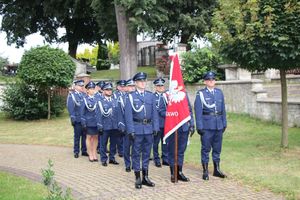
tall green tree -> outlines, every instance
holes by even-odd
[[[25,45],[25,37],[33,33],[39,32],[43,37],[44,35],[46,41],[50,43],[55,42],[68,42],[69,46],[69,55],[75,58],[76,54],[77,46],[82,43],[93,43],[99,41],[102,36],[99,32],[98,24],[93,16],[93,9],[90,7],[92,0],[56,0],[50,1],[38,0],[34,1],[28,0],[17,0],[13,1],[7,0],[0,0],[0,14],[3,15],[1,30],[6,32],[7,36],[8,44],[16,44],[17,47]],[[66,33],[62,37],[58,37],[57,28],[66,28]]]
[[[96,14],[96,18],[99,24],[106,24],[103,29],[106,29],[107,21],[111,27],[107,28],[114,31],[116,26],[120,48],[120,60],[121,78],[124,79],[131,77],[136,71],[137,65],[137,59],[136,50],[137,43],[136,39],[138,34],[142,32],[151,34],[154,37],[158,37],[160,40],[167,41],[171,39],[176,35],[180,35],[182,39],[182,42],[187,43],[195,36],[203,36],[210,28],[210,23],[212,11],[216,5],[216,0],[203,1],[167,0],[162,1],[144,0],[137,1],[127,0],[112,0],[108,1],[100,0],[94,0],[93,4]],[[115,20],[109,17],[114,15],[111,11],[115,11]],[[106,11],[102,10],[105,5]]]
[[[264,71],[271,68],[280,70],[282,105],[282,130],[281,147],[288,147],[288,120],[286,70],[299,67],[300,59],[300,39],[299,35],[300,29],[300,5],[299,1],[293,0],[258,0],[254,1],[246,0],[220,0],[220,6],[214,15],[214,27],[213,32],[216,36],[217,45],[219,45],[220,49],[224,56],[239,64],[240,67],[245,68],[251,71]]]
[[[69,56],[63,50],[59,49],[55,49],[48,46],[43,46],[30,49],[30,50],[25,52],[21,60],[18,71],[18,76],[26,83],[33,86],[39,90],[47,91],[48,97],[48,119],[50,119],[50,114],[51,106],[50,108],[51,90],[54,87],[61,87],[65,88],[69,86],[73,79],[75,71],[75,65]]]

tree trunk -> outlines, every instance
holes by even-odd
[[[186,47],[186,51],[187,51],[191,50],[191,46],[189,42],[189,35],[185,34],[181,35],[181,37],[180,43],[182,43],[188,45]]]
[[[76,54],[78,45],[78,43],[73,41],[69,41],[68,43],[69,45],[68,49],[68,53],[71,57],[76,58]]]
[[[132,76],[136,73],[137,69],[137,31],[135,30],[130,30],[129,27],[129,17],[128,17],[124,8],[118,5],[116,1],[115,0],[114,6],[115,4],[115,10],[117,23],[118,33],[118,37],[120,49],[120,79],[127,79],[132,78]]]
[[[47,91],[48,97],[48,115],[47,119],[49,120],[51,117],[51,109],[50,105],[51,95],[51,90],[50,87]]]
[[[287,86],[286,77],[286,73],[284,69],[280,69],[281,88],[282,104],[282,132],[281,143],[281,147],[286,148],[288,147],[288,111],[287,94]]]

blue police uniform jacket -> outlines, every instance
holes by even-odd
[[[81,119],[80,110],[83,103],[83,98],[85,95],[85,94],[75,90],[76,91],[69,92],[67,99],[67,107],[69,114],[70,117],[72,122],[76,122],[80,123],[81,121]]]
[[[98,99],[98,100],[102,100],[103,98],[103,94],[99,92],[96,92],[94,95],[94,97]]]
[[[155,93],[156,102],[156,106],[158,110],[159,120],[159,126],[160,128],[164,128],[166,114],[167,100],[166,93],[161,93],[155,92],[154,95]]]
[[[81,108],[81,123],[83,127],[96,127],[97,125],[96,114],[97,102],[97,98],[93,96],[86,95],[83,99],[83,102]]]
[[[111,97],[103,97],[103,99],[102,100],[97,102],[97,125],[98,129],[102,128],[104,130],[108,130],[119,129],[119,122],[120,118],[118,116],[120,112],[119,109],[120,109],[118,104],[117,100]]]
[[[196,97],[194,105],[195,112],[196,118],[196,122],[197,130],[201,130],[205,129],[210,130],[220,130],[224,129],[227,125],[226,114],[224,98],[223,92],[219,89],[215,88],[213,90],[213,94],[207,89],[209,88],[205,88],[198,91]]]
[[[144,96],[141,96],[137,90],[132,92],[131,92],[127,95],[125,107],[125,114],[126,132],[129,133],[135,133],[136,135],[147,134],[151,134],[155,131],[159,131],[159,123],[158,112],[156,106],[156,100],[154,94],[148,91],[144,91]],[[145,123],[142,122],[144,119]]]

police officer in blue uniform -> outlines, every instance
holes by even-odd
[[[76,80],[73,82],[74,86],[74,91],[72,91],[68,94],[67,103],[67,108],[70,116],[72,127],[73,125],[74,131],[74,145],[73,147],[74,157],[77,158],[79,157],[80,147],[80,140],[81,142],[81,148],[82,156],[88,156],[86,146],[86,136],[82,129],[80,115],[80,108],[83,102],[83,97],[85,94],[83,93],[84,81],[82,80]]]
[[[126,134],[126,132],[123,138],[123,152],[124,158],[125,170],[126,172],[130,172],[131,170],[131,164],[132,164],[131,160],[132,146],[133,142],[132,141],[129,137],[129,134]],[[121,112],[118,116],[123,118],[123,121],[125,121],[125,108],[126,102],[128,99],[127,94],[128,96],[128,93],[135,91],[135,84],[133,80],[132,79],[128,79],[126,82],[126,94],[124,95],[120,98],[119,99],[120,110]],[[120,127],[123,125],[125,130],[126,130],[126,128],[125,124],[122,124],[120,122]],[[120,121],[122,121],[121,119]]]
[[[113,95],[115,99],[119,102],[120,102],[120,98],[121,98],[126,95],[126,80],[120,80],[116,82],[117,86],[117,90],[115,91]],[[120,136],[118,141],[117,144],[117,149],[119,157],[123,157],[123,137],[125,133],[124,132],[120,132]]]
[[[118,129],[119,120],[118,122],[119,116],[118,118],[119,109],[117,100],[112,96],[113,85],[109,82],[108,82],[102,87],[103,93],[103,97],[102,101],[98,101],[97,118],[99,130],[99,134],[101,134],[101,140],[100,153],[102,166],[107,166],[107,160],[108,158],[106,152],[106,146],[108,138],[110,138],[110,142],[109,163],[111,164],[118,165],[119,163],[115,160],[116,148],[117,141],[119,140],[120,134],[120,133]]]
[[[147,74],[143,72],[139,72],[132,78],[135,82],[136,86],[136,91],[129,93],[128,96],[125,107],[125,113],[126,131],[130,138],[133,142],[132,155],[132,165],[135,175],[135,187],[138,189],[142,188],[142,184],[148,186],[153,187],[156,185],[148,178],[148,174],[149,162],[150,154],[153,143],[153,135],[157,135],[159,130],[158,114],[156,106],[156,102],[154,94],[150,92],[145,90],[146,84]],[[141,158],[142,160],[142,171],[143,179],[141,180],[140,176],[141,166]]]
[[[103,94],[102,88],[105,83],[104,81],[100,81],[96,83],[96,88],[95,86],[96,92],[94,95],[100,102],[103,98],[103,96],[102,92]],[[101,137],[102,136],[98,135],[98,140],[97,153],[100,154],[100,147],[101,141]]]
[[[97,99],[94,95],[96,91],[95,90],[96,84],[92,81],[91,81],[85,86],[87,90],[87,94],[83,99],[83,103],[81,107],[81,123],[83,128],[86,132],[87,136],[86,140],[87,148],[89,156],[89,162],[98,161],[97,156],[97,151],[98,135],[97,124],[96,115]]]
[[[105,83],[104,81],[100,81],[96,83],[96,88],[95,86],[96,91],[97,92],[93,95],[100,100],[103,98],[102,89],[101,89]]]
[[[188,102],[191,120],[187,122],[177,129],[178,135],[178,157],[177,159],[178,163],[177,167],[178,169],[177,174],[178,180],[185,182],[191,181],[183,174],[183,172],[184,154],[187,146],[189,134],[193,135],[195,129],[193,115],[192,108],[188,97],[187,94],[186,95]],[[171,178],[171,182],[174,183],[175,182],[175,178],[174,174],[175,170],[175,134],[173,134],[167,138],[168,154],[168,159],[170,167]]]
[[[227,126],[226,113],[225,107],[224,96],[221,90],[215,87],[215,72],[209,71],[203,76],[206,87],[198,91],[196,97],[194,107],[195,111],[197,131],[201,138],[201,159],[203,170],[203,180],[209,180],[208,164],[209,162],[209,154],[212,148],[212,157],[214,168],[213,176],[224,178],[227,176],[220,170],[220,158],[222,143],[223,134]]]
[[[156,167],[161,167],[161,164],[158,149],[159,143],[161,142],[162,157],[161,155],[163,165],[169,165],[168,163],[167,144],[164,144],[163,142],[164,130],[164,126],[166,114],[167,99],[165,91],[165,86],[164,88],[165,81],[163,78],[159,78],[155,80],[154,79],[153,83],[155,86],[155,94],[154,92],[156,99],[156,106],[158,110],[159,118],[159,125],[160,129],[159,133],[155,136],[154,135],[153,151],[154,163]]]

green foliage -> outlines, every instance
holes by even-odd
[[[117,42],[113,43],[115,42],[109,42],[107,46],[108,52],[108,57],[111,62],[111,63],[116,64],[118,64],[120,60],[120,50],[119,43]]]
[[[94,48],[90,49],[88,48],[84,49],[84,52],[82,53],[77,53],[76,56],[77,59],[82,59],[82,58],[90,60],[89,61],[89,62],[92,66],[96,66],[97,62],[97,58],[98,50],[99,46],[97,44]]]
[[[0,56],[0,73],[2,71],[4,66],[7,64],[8,64],[8,59],[6,58],[4,58]]]
[[[52,168],[53,167],[53,163],[52,160],[49,159],[48,161],[48,165],[47,169],[43,169],[41,170],[42,172],[43,182],[46,187],[47,185],[48,191],[48,196],[45,198],[43,199],[48,200],[72,200],[70,187],[68,188],[64,194],[62,189],[58,184],[54,178],[55,173]]]
[[[33,120],[47,117],[47,109],[48,105],[47,100],[47,93],[43,90],[39,90],[31,85],[25,83],[20,81],[18,81],[13,83],[9,83],[5,89],[1,97],[3,104],[1,108],[4,112],[8,113],[9,117],[18,120]],[[51,100],[52,105],[51,110],[51,114],[55,116],[59,116],[63,111],[65,107],[65,103],[64,98],[60,96],[52,95]]]
[[[43,46],[30,49],[30,50],[25,52],[20,63],[18,71],[18,76],[28,84],[32,84],[38,88],[40,87],[44,88],[57,87],[65,87],[69,86],[73,79],[74,74],[75,70],[75,65],[68,55],[64,51],[60,49],[55,49],[48,46]]]
[[[39,32],[41,35],[45,37],[46,41],[50,43],[55,42],[69,42],[69,52],[75,57],[77,45],[81,43],[92,43],[98,41],[101,36],[99,33],[99,28],[93,16],[93,11],[91,7],[92,0],[79,1],[77,0],[62,0],[42,1],[44,0],[29,1],[17,0],[12,2],[9,0],[2,0],[0,3],[0,13],[3,17],[1,26],[1,30],[6,32],[7,36],[8,44],[16,43],[16,46],[23,46],[25,42],[25,37],[33,33]],[[58,28],[63,26],[66,30],[66,34],[61,37],[58,36]]]
[[[300,59],[300,39],[299,35],[300,29],[300,4],[298,1],[286,0],[266,0],[250,1],[228,0],[221,0],[219,9],[215,12],[213,21],[214,23],[214,33],[218,36],[215,41],[220,47],[222,54],[238,64],[242,67],[253,71],[256,70],[263,71],[269,68],[284,69],[289,69],[299,67]]]
[[[182,65],[184,69],[183,77],[185,82],[193,83],[197,82],[201,79],[202,79],[203,74],[210,70],[217,72],[218,68],[217,67],[221,60],[219,56],[209,48],[205,47],[206,48],[199,48],[194,51],[189,51],[183,54],[183,65]],[[224,72],[223,72],[219,70],[219,73],[217,73],[217,79],[223,77]]]
[[[100,48],[98,50],[98,55],[97,64],[96,66],[97,70],[108,70],[110,67],[110,61],[108,59],[108,50],[106,45],[101,43],[100,46]]]

